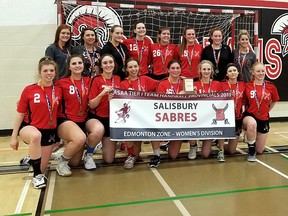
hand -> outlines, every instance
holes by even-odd
[[[15,150],[18,150],[19,145],[19,141],[18,141],[17,137],[12,137],[11,140],[10,147]]]

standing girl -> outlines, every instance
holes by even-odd
[[[48,56],[57,63],[59,69],[59,73],[58,78],[64,77],[66,72],[66,68],[68,56],[70,55],[71,35],[71,31],[70,26],[69,26],[65,24],[61,24],[57,29],[55,35],[54,43],[48,46],[45,52],[45,56]]]
[[[150,55],[152,59],[152,66],[153,71],[151,75],[150,74],[151,78],[158,80],[163,80],[161,79],[167,78],[168,69],[167,68],[168,63],[174,58],[175,46],[174,44],[170,44],[170,36],[171,38],[170,28],[166,27],[164,27],[159,29],[157,36],[157,43],[151,45]]]
[[[183,28],[182,39],[181,45],[177,46],[175,52],[175,59],[179,59],[181,61],[182,65],[181,76],[187,78],[198,78],[198,73],[197,68],[200,62],[201,58],[202,50],[203,50],[202,45],[198,44],[196,40],[196,32],[194,28],[188,26]]]
[[[238,48],[233,51],[234,57],[234,63],[238,65],[239,71],[245,83],[251,81],[251,69],[252,65],[256,62],[256,56],[254,52],[249,50],[249,46],[250,44],[249,42],[250,36],[247,30],[240,30],[239,34],[238,35]]]
[[[46,178],[44,175],[45,170],[50,159],[52,150],[52,146],[55,142],[57,121],[57,110],[61,100],[61,90],[53,84],[57,74],[57,64],[49,58],[45,57],[40,60],[38,66],[39,76],[39,80],[37,84],[30,85],[25,88],[22,93],[18,105],[16,118],[11,137],[11,147],[17,151],[19,144],[17,136],[19,135],[25,143],[29,144],[29,148],[30,162],[34,170],[32,182],[35,188],[38,189],[46,187]]]
[[[88,102],[88,93],[90,82],[90,77],[83,77],[84,63],[82,55],[73,55],[68,58],[68,65],[66,77],[63,78],[57,81],[56,85],[60,87],[62,91],[62,105],[58,115],[58,136],[67,142],[63,154],[58,157],[58,163],[56,169],[60,176],[70,176],[72,173],[69,166],[78,166],[82,158],[85,142],[86,144],[86,132],[88,132],[87,150],[84,156],[84,167],[88,170],[95,170],[96,166],[93,159],[93,152],[96,145],[102,138],[104,131],[102,124],[97,119],[94,123],[94,131],[86,125]]]
[[[223,80],[226,75],[226,68],[228,63],[233,63],[233,56],[231,50],[229,46],[225,44],[223,44],[223,32],[221,28],[218,27],[214,28],[210,31],[210,37],[209,42],[210,40],[210,45],[206,46],[203,51],[202,53],[201,60],[208,60],[212,62],[214,66],[214,78],[212,79],[219,81]]]
[[[247,160],[251,162],[256,161],[256,153],[262,154],[265,148],[268,133],[270,128],[269,123],[269,113],[275,105],[279,98],[278,92],[274,84],[270,82],[265,80],[265,65],[259,62],[255,62],[252,67],[252,81],[247,83],[246,84],[244,96],[245,96],[247,104],[246,105],[246,109],[243,115],[243,125],[247,132],[246,134],[247,138],[249,151]]]
[[[81,41],[83,45],[77,46],[72,50],[72,54],[78,54],[83,55],[84,59],[84,67],[83,76],[93,77],[97,75],[99,72],[99,68],[100,48],[96,46],[97,40],[96,34],[93,28],[86,28],[82,30],[81,35]]]
[[[99,60],[100,66],[100,75],[93,78],[89,95],[89,119],[98,119],[104,126],[104,134],[102,140],[102,155],[104,162],[108,163],[112,163],[114,161],[116,150],[116,142],[110,140],[110,134],[109,111],[109,101],[113,96],[113,88],[120,88],[120,77],[114,74],[117,70],[114,57],[110,54],[103,54]]]
[[[115,25],[111,28],[110,33],[110,41],[107,42],[104,46],[100,52],[101,55],[106,54],[110,54],[114,57],[117,67],[116,74],[114,75],[118,75],[121,79],[122,81],[125,77],[125,62],[129,57],[129,53],[127,47],[122,43],[121,43],[123,39],[123,28],[119,25]]]
[[[144,23],[142,22],[137,22],[134,26],[129,38],[123,41],[124,45],[125,44],[128,49],[129,53],[129,57],[131,57],[135,59],[139,62],[140,66],[139,75],[147,75],[149,71],[148,67],[150,63],[149,56],[149,52],[152,41],[147,37],[146,36],[146,28]]]
[[[158,84],[158,81],[154,80],[151,78],[147,76],[139,76],[140,67],[139,63],[136,59],[132,58],[128,58],[126,62],[126,70],[128,73],[128,77],[120,83],[120,87],[123,89],[139,91],[147,91],[145,92],[155,91],[156,88]],[[128,155],[127,159],[124,163],[124,168],[127,169],[132,169],[134,166],[135,162],[139,156],[139,154],[141,150],[141,141],[127,141],[126,144]]]

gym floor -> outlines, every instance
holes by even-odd
[[[217,162],[216,157],[217,147],[213,147],[214,151],[209,159],[203,159],[198,155],[197,160],[187,160],[188,144],[183,143],[179,159],[172,161],[167,158],[167,152],[161,151],[163,160],[157,169],[149,168],[147,164],[153,154],[150,144],[142,144],[141,158],[132,170],[125,170],[122,165],[126,157],[125,151],[118,151],[115,163],[108,166],[101,161],[101,152],[97,152],[94,156],[97,166],[97,171],[87,171],[80,167],[72,169],[73,175],[69,177],[59,177],[55,170],[55,161],[51,161],[46,174],[48,178],[48,185],[46,189],[38,190],[34,189],[31,183],[32,171],[28,166],[19,166],[19,160],[28,153],[28,147],[22,143],[18,151],[14,151],[9,148],[10,137],[0,137],[0,201],[1,205],[0,215],[82,215],[125,216],[129,215],[148,216],[172,216],[183,215],[208,216],[212,215],[231,216],[273,216],[287,216],[288,208],[287,204],[288,196],[288,122],[272,123],[268,139],[266,151],[263,155],[257,155],[257,163],[246,162],[247,145],[239,142],[237,154],[233,156],[226,156],[226,162],[222,163]]]

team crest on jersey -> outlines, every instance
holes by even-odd
[[[212,103],[212,108],[213,108],[216,114],[216,118],[214,120],[213,118],[212,124],[217,124],[218,121],[224,121],[224,124],[230,124],[228,120],[225,116],[225,112],[228,108],[229,104],[228,106],[228,103],[227,103],[224,108],[215,108],[217,107],[213,104]]]
[[[93,28],[97,34],[98,42],[99,40],[98,46],[102,48],[106,43],[109,39],[109,34],[110,30],[113,25],[122,25],[122,21],[120,17],[117,12],[113,9],[109,7],[99,6],[97,9],[97,6],[79,5],[72,10],[66,20],[66,24],[72,27],[72,40],[79,40],[81,36],[81,32],[85,27]]]
[[[126,103],[124,103],[122,107],[118,110],[114,112],[117,114],[117,121],[116,119],[115,123],[125,123],[130,116],[129,113],[131,109],[130,102]]]
[[[280,35],[281,39],[281,46],[283,47],[282,52],[282,56],[285,57],[288,53],[288,13],[285,13],[278,17],[274,22],[271,28],[271,34],[274,35]]]

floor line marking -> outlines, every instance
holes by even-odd
[[[224,195],[232,194],[237,193],[244,193],[257,191],[261,191],[279,189],[288,189],[288,185],[281,185],[279,186],[272,186],[259,188],[255,188],[236,190],[224,191],[220,192],[216,192],[200,194],[194,194],[182,196],[170,197],[156,199],[144,200],[137,201],[131,202],[126,202],[110,204],[107,204],[92,206],[81,207],[75,208],[58,209],[52,210],[45,210],[43,214],[62,213],[76,211],[82,211],[94,209],[111,208],[109,207],[125,206],[139,204],[145,204],[149,203],[158,202],[169,201],[174,200],[189,199],[194,198],[211,196]]]
[[[285,178],[288,179],[288,176],[285,174],[276,169],[265,163],[257,159],[256,160],[256,161],[264,166],[269,169]]]
[[[168,184],[161,175],[158,171],[157,169],[152,169],[154,168],[150,169],[155,176],[156,178],[160,183],[164,189],[170,197],[176,197],[176,195],[173,191],[169,186]],[[184,206],[181,202],[180,200],[173,200],[174,203],[181,213],[182,215],[187,216],[191,216],[189,212]]]
[[[288,156],[275,149],[269,146],[265,146],[266,149],[274,153],[279,153],[280,153],[281,157],[282,156],[286,159],[288,159]]]
[[[54,172],[50,172],[51,174],[49,178],[49,184],[47,194],[45,206],[45,208],[43,209],[47,210],[51,209],[52,205],[53,198],[55,186],[56,178],[56,172],[52,171]]]
[[[274,132],[274,134],[278,135],[287,139],[288,139],[288,136],[286,136],[278,132]]]
[[[31,180],[26,180],[25,184],[22,190],[22,192],[19,199],[14,213],[16,213],[16,214],[21,212],[24,202],[28,192],[29,186],[30,188]],[[32,176],[33,174],[31,173],[27,176]]]

